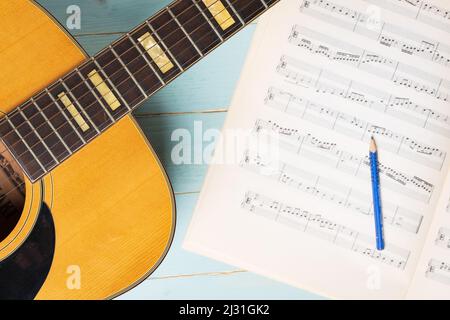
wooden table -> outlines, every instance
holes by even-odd
[[[187,129],[193,138],[194,126],[201,127],[202,131],[221,128],[246,56],[256,24],[252,24],[153,97],[134,113],[142,128],[158,154],[171,180],[176,197],[177,217],[176,235],[169,254],[158,269],[142,284],[119,298],[124,299],[311,299],[319,297],[312,294],[254,274],[186,251],[181,246],[206,173],[207,164],[186,164],[176,165],[171,160],[171,149],[180,142],[172,139],[172,132],[177,129]],[[81,29],[68,30],[89,54],[95,53],[164,6],[172,1],[165,0],[38,0],[38,2],[59,20],[65,26],[70,15],[67,11],[70,5],[77,5],[81,10]],[[207,147],[210,142],[204,142],[202,146]]]

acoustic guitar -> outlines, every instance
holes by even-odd
[[[70,35],[38,4],[30,0],[0,1],[0,295],[0,299],[101,299],[112,298],[132,288],[152,273],[166,255],[173,237],[175,225],[175,205],[170,183],[155,153],[131,114],[139,105],[264,12],[279,0],[179,0],[172,3],[94,56],[89,58]]]

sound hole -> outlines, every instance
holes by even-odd
[[[22,171],[16,162],[1,142],[0,143],[0,242],[4,240],[13,230],[17,224],[22,214],[25,201],[25,186]]]

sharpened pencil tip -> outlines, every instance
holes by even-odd
[[[372,152],[377,152],[377,146],[374,138],[372,137],[371,136],[369,151]]]

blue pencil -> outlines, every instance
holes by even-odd
[[[383,219],[382,214],[380,193],[378,164],[377,147],[374,138],[372,137],[370,142],[370,146],[369,150],[371,174],[372,186],[373,203],[375,224],[376,238],[376,244],[377,250],[383,250],[385,246],[384,240],[383,229]]]

